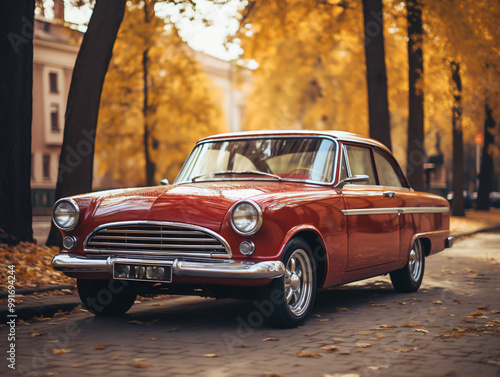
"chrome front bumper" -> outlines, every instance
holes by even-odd
[[[134,263],[141,264],[156,265],[160,266],[171,265],[174,276],[183,277],[229,278],[256,279],[268,279],[279,278],[284,274],[285,268],[281,261],[249,262],[237,262],[233,260],[228,260],[192,261],[179,258],[172,260],[158,260],[130,258],[110,257],[106,259],[100,259],[69,254],[59,254],[54,257],[52,261],[52,267],[56,270],[63,272],[73,273],[103,273],[113,275],[113,263],[134,264]]]

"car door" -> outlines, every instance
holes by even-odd
[[[340,173],[347,176],[362,175],[369,175],[369,181],[362,184],[347,184],[342,189],[342,194],[344,198],[346,208],[343,212],[347,219],[348,247],[348,254],[346,271],[358,270],[397,261],[399,254],[400,239],[397,201],[393,191],[388,191],[380,184],[377,176],[374,155],[371,146],[349,144],[343,144],[344,164]]]

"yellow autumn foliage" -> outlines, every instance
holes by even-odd
[[[255,72],[255,84],[248,101],[244,127],[248,129],[325,129],[346,130],[368,136],[368,112],[364,47],[365,39],[363,25],[361,0],[332,0],[319,2],[303,0],[271,0],[266,2],[252,1],[242,13],[242,22],[239,35],[246,59],[255,59],[259,65]],[[428,156],[435,153],[436,134],[440,135],[447,165],[451,165],[451,119],[453,98],[450,63],[457,60],[461,63],[464,139],[466,150],[473,148],[473,135],[483,130],[485,101],[494,109],[494,116],[498,124],[500,120],[500,78],[499,29],[496,22],[500,17],[500,3],[495,0],[482,0],[475,2],[421,0],[424,26],[423,52],[424,56],[424,82],[420,83],[425,99],[425,148]],[[384,31],[393,152],[404,167],[406,159],[408,116],[408,76],[407,11],[405,1],[384,0]]]
[[[174,26],[157,17],[153,10],[156,1],[152,0],[127,2],[127,9],[113,51],[113,55],[103,88],[96,141],[96,171],[106,186],[136,186],[145,184],[145,151],[144,134],[146,126],[150,136],[148,146],[151,159],[156,165],[155,182],[163,178],[173,181],[196,141],[203,137],[226,130],[225,119],[221,106],[221,95],[194,58],[194,54],[180,37]],[[144,112],[144,65],[143,58],[147,50],[148,104]],[[148,19],[146,23],[145,11]]]

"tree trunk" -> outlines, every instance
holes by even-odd
[[[481,163],[480,167],[478,195],[476,205],[477,210],[489,210],[490,206],[490,200],[489,196],[492,189],[492,183],[494,172],[494,163],[491,150],[494,144],[494,131],[496,124],[492,114],[492,110],[486,102],[485,107],[485,111],[486,117],[484,125],[484,140]]]
[[[456,62],[451,62],[452,74],[452,80],[455,86],[453,92],[454,100],[452,116],[453,138],[453,196],[452,215],[457,216],[465,216],[463,192],[464,188],[463,179],[463,168],[464,164],[463,159],[463,143],[462,120],[462,109],[461,98],[462,86],[460,72],[460,64]]]
[[[408,34],[409,83],[409,108],[408,131],[407,156],[407,177],[411,186],[416,190],[422,190],[425,188],[424,181],[424,172],[423,165],[425,161],[424,138],[424,107],[423,76],[424,68],[423,64],[422,43],[422,14],[421,5],[418,0],[408,0],[407,4]]]
[[[73,73],[68,99],[63,143],[60,156],[58,178],[56,189],[56,199],[67,196],[88,192],[92,190],[94,148],[99,106],[105,76],[112,56],[112,52],[117,33],[124,15],[126,0],[97,0],[88,28],[79,51]],[[53,224],[47,242],[48,246],[61,246],[61,234]]]
[[[390,120],[387,87],[387,79],[386,72],[383,25],[382,0],[363,0],[363,4],[364,22],[366,67],[368,94],[370,136],[379,141],[392,150],[390,128]]]
[[[30,187],[31,165],[31,133],[32,111],[33,57],[33,36],[35,0],[5,0],[0,3],[0,49],[1,53],[0,64],[0,137],[1,142],[0,155],[0,242],[33,241],[31,192]]]
[[[155,172],[156,168],[155,164],[152,160],[150,152],[153,143],[150,140],[150,127],[148,119],[149,109],[149,86],[148,82],[149,72],[149,46],[147,46],[143,53],[143,58],[142,62],[143,66],[143,83],[144,81],[143,92],[144,99],[143,106],[144,130],[144,142],[145,162],[146,184],[147,186],[151,186],[155,185]],[[144,1],[144,9],[145,23],[149,24],[149,14],[148,3]]]

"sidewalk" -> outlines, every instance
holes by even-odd
[[[15,247],[16,253],[6,256],[6,251],[0,244],[0,256],[3,260],[2,264],[13,264],[20,266],[21,272],[17,276],[16,289],[16,313],[19,319],[27,320],[37,316],[49,317],[60,311],[68,312],[78,307],[80,302],[75,286],[75,280],[67,277],[56,271],[52,270],[50,263],[52,257],[58,251],[47,247],[28,244],[22,244]],[[450,226],[452,236],[460,238],[491,230],[500,228],[500,209],[493,208],[489,211],[467,211],[466,217],[452,217]],[[4,291],[6,279],[2,272],[0,288],[0,315],[4,316],[8,314],[6,303],[7,292]],[[21,255],[20,259],[16,260],[17,252]],[[28,254],[23,254],[22,250],[28,250]],[[34,262],[33,266],[29,268],[30,262]],[[25,279],[29,275],[33,279]]]

